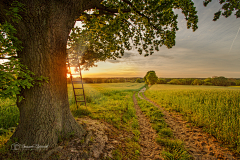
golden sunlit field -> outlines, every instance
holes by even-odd
[[[142,83],[101,83],[99,84],[84,84],[84,89],[86,97],[86,101],[87,103],[88,109],[93,109],[91,108],[97,104],[102,105],[103,105],[103,109],[105,104],[107,105],[107,102],[113,103],[113,98],[121,100],[122,97],[120,96],[124,95],[130,91],[130,92],[139,90],[140,88],[144,87],[144,84]],[[70,108],[75,106],[75,101],[73,93],[72,84],[68,84],[68,94],[69,98]],[[82,92],[82,90],[76,90],[76,94],[81,94]],[[73,86],[77,87],[81,87],[81,84],[76,84]],[[78,97],[82,100],[83,97]],[[109,98],[112,97],[111,99]]]
[[[73,91],[70,83],[68,87],[69,91],[69,98],[70,108],[75,118],[76,117],[81,117],[88,116],[93,119],[103,120],[108,123],[112,125],[127,134],[134,135],[130,138],[127,138],[125,142],[126,147],[122,148],[121,146],[116,150],[114,150],[114,157],[117,159],[122,159],[123,155],[129,159],[139,159],[140,146],[138,142],[140,133],[138,129],[139,127],[137,118],[134,107],[134,104],[132,100],[133,92],[139,90],[145,86],[143,83],[102,83],[100,84],[84,84],[85,96],[86,94],[87,110],[84,105],[78,106],[79,108],[77,109],[73,95]],[[81,90],[80,90],[75,94],[81,94]],[[80,84],[74,86],[77,87],[82,85]]]
[[[163,107],[172,110],[182,113],[187,119],[187,120],[192,122],[196,125],[204,128],[204,130],[213,135],[218,139],[231,146],[237,149],[237,152],[240,152],[240,91],[240,87],[228,87],[206,86],[197,86],[175,85],[153,85],[150,89],[145,92],[146,96]]]
[[[150,99],[170,111],[181,113],[188,121],[201,128],[215,137],[219,140],[230,146],[236,153],[240,153],[240,106],[240,87],[234,87],[202,86],[155,84],[148,89],[144,94]],[[123,143],[128,147],[120,147],[113,151],[114,155],[113,156],[118,159],[124,159],[123,156],[132,159],[139,159],[141,147],[139,141],[140,135],[139,124],[139,120],[134,107],[133,94],[145,86],[145,83],[99,83],[97,84],[84,84],[84,88],[86,97],[87,107],[83,104],[77,106],[73,94],[72,84],[68,84],[68,90],[69,102],[71,111],[75,118],[88,117],[95,119],[104,121],[129,135],[134,135],[130,138],[128,138]],[[155,106],[144,100],[137,97],[138,104],[145,115],[149,118],[153,128],[158,134],[156,141],[158,143],[165,146],[162,155],[166,157],[175,157],[179,156],[191,159],[184,148],[184,142],[180,141],[177,139],[173,139],[173,133],[163,119],[163,113]],[[0,134],[0,146],[4,144],[11,136],[14,129],[18,124],[19,116],[19,111],[15,104],[14,100],[6,99],[4,100],[0,100],[0,118],[1,122],[0,125],[1,131],[7,134]],[[75,87],[80,87],[82,84],[76,84]],[[75,94],[81,94],[81,89]],[[176,149],[179,151],[175,153]]]
[[[112,123],[118,128],[121,122],[122,121],[116,120],[113,118],[117,118],[116,114],[118,114],[119,113],[114,111],[120,109],[120,111],[125,109],[129,106],[133,106],[132,97],[133,91],[136,91],[144,87],[144,83],[103,83],[99,84],[84,84],[84,89],[86,97],[87,107],[88,111],[93,112],[92,117],[96,116],[95,115],[94,113],[98,113],[98,116],[106,116],[102,118],[108,121],[108,118],[113,119]],[[72,85],[70,84],[69,83],[68,88],[70,108],[71,109],[74,114],[76,110],[76,108],[75,100],[73,94]],[[81,94],[83,90],[78,90],[77,89],[76,94]],[[84,102],[80,107],[81,109],[85,109]],[[79,85],[75,85],[75,87],[81,86],[81,84],[77,84]]]

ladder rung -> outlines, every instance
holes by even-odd
[[[71,81],[74,82],[83,82],[81,81]]]
[[[75,89],[84,89],[82,88],[72,88]]]
[[[84,101],[75,101],[78,102],[86,102]]]
[[[80,73],[76,74],[70,74],[73,75],[80,75]]]
[[[83,96],[83,94],[77,94],[79,95],[74,95],[77,96]]]
[[[79,59],[77,58],[66,58],[69,59]]]

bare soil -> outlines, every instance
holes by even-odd
[[[134,137],[133,136],[133,135],[126,132],[121,131],[117,129],[111,125],[103,121],[99,120],[94,120],[87,117],[85,118],[78,118],[77,121],[84,126],[87,131],[88,131],[84,138],[80,139],[80,138],[71,139],[67,144],[65,140],[58,148],[53,149],[53,151],[50,150],[45,156],[44,159],[54,159],[56,154],[61,156],[56,159],[66,160],[68,159],[71,160],[90,160],[109,159],[109,158],[113,159],[113,151],[117,149],[120,145],[123,149],[125,147],[125,143],[124,142],[128,138]],[[125,157],[127,153],[126,149],[122,156],[124,160],[128,158],[125,158]]]
[[[219,143],[217,139],[205,132],[203,132],[201,128],[193,126],[188,122],[184,120],[183,119],[182,115],[173,112],[169,112],[159,105],[148,99],[143,93],[143,98],[156,106],[163,112],[166,123],[168,124],[173,131],[175,137],[182,140],[185,144],[185,147],[192,156],[197,160],[217,160],[222,159],[231,160],[240,159],[240,157],[236,155],[234,156],[227,148],[223,147],[222,146],[220,142]],[[144,90],[140,91],[144,93]]]
[[[163,159],[163,158],[159,156],[162,149],[161,150],[161,146],[156,143],[157,134],[155,130],[151,127],[151,125],[150,121],[141,110],[138,104],[134,93],[133,98],[133,99],[136,111],[136,114],[138,118],[140,134],[140,141],[141,149],[140,156],[140,160],[153,160],[151,159],[159,160]]]

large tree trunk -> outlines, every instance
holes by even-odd
[[[18,33],[18,37],[22,42],[23,50],[17,53],[23,64],[28,66],[29,70],[33,71],[36,75],[36,77],[40,76],[49,77],[49,82],[45,83],[41,86],[35,86],[30,89],[24,89],[21,94],[25,99],[18,103],[17,105],[20,111],[20,119],[19,124],[12,138],[17,138],[19,144],[31,145],[38,144],[42,146],[49,145],[49,147],[53,147],[57,145],[59,136],[65,136],[68,134],[73,133],[78,136],[83,136],[86,132],[82,126],[77,123],[71,113],[69,107],[67,91],[66,66],[66,46],[69,33],[74,25],[77,13],[76,8],[78,8],[78,14],[83,7],[80,0],[65,1],[57,1],[51,0],[47,1],[39,0],[32,0],[28,1],[23,1],[27,13],[22,15],[22,19],[16,26]],[[78,2],[78,6],[74,5],[73,2]]]

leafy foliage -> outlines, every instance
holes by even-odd
[[[28,89],[34,85],[42,85],[43,80],[44,81],[47,81],[47,78],[42,76],[40,77],[34,78],[34,73],[28,70],[28,68],[20,63],[18,59],[12,58],[11,57],[10,61],[4,63],[0,65],[0,97],[3,98],[9,97],[10,98],[14,97],[19,94],[20,94],[21,89]],[[19,101],[21,99],[20,97]]]
[[[159,78],[157,82],[157,84],[166,84],[167,83],[166,79],[160,78]]]
[[[233,13],[231,12],[237,12],[233,15],[235,15],[237,19],[238,18],[240,17],[240,1],[238,0],[219,0],[219,3],[222,4],[223,4],[222,9],[223,10],[220,10],[214,14],[214,18],[213,21],[217,21],[217,19],[219,19],[221,15],[227,18],[228,17]],[[212,3],[212,0],[205,0],[204,3],[205,8],[211,1]]]
[[[211,83],[214,85],[219,86],[229,86],[230,84],[229,80],[226,78],[222,76],[218,77],[215,77],[211,79]]]
[[[107,59],[112,59],[121,58],[124,54],[124,50],[131,50],[133,47],[138,50],[139,54],[145,52],[144,56],[152,55],[155,51],[159,51],[159,47],[164,45],[171,49],[175,45],[176,31],[178,30],[177,23],[177,19],[178,15],[174,15],[173,9],[182,9],[182,13],[185,15],[187,22],[187,28],[192,28],[194,32],[198,28],[197,25],[198,19],[197,12],[192,1],[186,0],[168,0],[140,1],[136,0],[132,1],[125,0],[121,1],[111,0],[109,1],[103,1],[102,4],[93,9],[82,14],[79,18],[83,24],[82,28],[74,28],[70,37],[68,46],[70,46],[69,52],[70,54],[74,53],[81,56],[81,61],[85,68],[86,69],[90,67],[95,66],[95,62],[104,61]]]
[[[155,71],[148,71],[144,78],[145,83],[151,85],[152,85],[156,83],[157,83],[158,79],[158,77],[156,75]]]
[[[10,98],[15,97],[15,96],[20,94],[21,89],[28,89],[34,85],[41,85],[43,81],[47,81],[47,77],[34,77],[34,73],[30,71],[29,71],[27,67],[21,64],[20,60],[16,57],[18,51],[22,49],[21,42],[15,35],[17,33],[15,28],[14,28],[12,24],[6,21],[4,24],[0,24],[0,58],[10,57],[12,57],[7,60],[7,62],[0,64],[0,96],[1,98],[5,98],[9,97]],[[20,11],[24,11],[23,6],[24,5],[16,1],[14,1],[9,9],[9,11],[7,11],[6,15],[10,17],[12,23],[18,23],[18,22],[21,18],[21,16],[17,13]],[[19,100],[20,100],[24,97],[19,96]]]
[[[192,83],[194,85],[202,85],[203,83],[203,81],[199,79],[195,79]]]
[[[139,78],[137,78],[135,82],[137,83],[141,83],[143,81]]]

